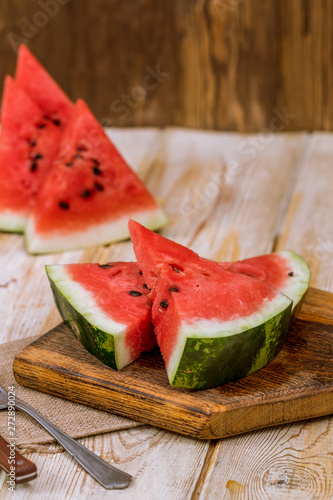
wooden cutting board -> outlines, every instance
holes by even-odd
[[[290,330],[285,347],[277,357],[265,368],[241,380],[210,390],[187,390],[170,387],[158,349],[118,372],[104,365],[87,352],[63,323],[41,337],[21,351],[14,360],[14,372],[16,380],[22,385],[163,428],[201,439],[220,438],[274,425],[321,416],[333,413],[333,294],[310,288],[298,318]]]

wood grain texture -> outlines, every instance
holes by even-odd
[[[208,472],[202,481],[198,482],[193,498],[208,499],[212,498],[241,499],[255,498],[284,500],[323,499],[331,500],[333,493],[332,473],[333,467],[332,451],[333,445],[333,421],[331,417],[302,422],[264,430],[233,438],[228,438],[216,443],[212,456],[207,458],[205,465]],[[291,248],[302,253],[303,257],[309,262],[312,272],[312,285],[333,291],[332,271],[333,263],[333,254],[328,243],[332,240],[331,221],[333,210],[333,199],[330,193],[332,182],[332,168],[330,151],[332,136],[328,134],[312,134],[308,140],[298,168],[296,181],[288,209],[275,242],[275,249]],[[307,295],[307,308],[300,311],[300,318],[306,320],[309,312],[313,318],[319,316],[321,322],[329,321],[333,304],[328,304],[329,311],[324,305],[319,293],[316,298],[319,307],[313,303],[311,295]]]
[[[266,500],[310,500],[314,499],[328,500],[332,498],[333,488],[332,483],[333,461],[330,453],[323,453],[323,443],[332,443],[333,437],[333,431],[328,419],[322,418],[310,422],[306,421],[267,429],[225,439],[217,442],[215,452],[209,463],[207,476],[196,497],[202,499],[216,498],[241,500],[256,498]]]
[[[5,73],[14,73],[16,37],[22,38],[73,99],[84,98],[103,123],[109,126],[174,125],[201,128],[254,132],[268,129],[273,131],[294,130],[333,130],[332,87],[333,3],[328,0],[180,0],[125,0],[121,2],[116,0],[3,0],[0,6],[0,83]]]
[[[333,226],[332,222],[333,210],[333,199],[332,195],[333,177],[332,161],[333,151],[332,135],[325,133],[316,133],[311,135],[308,145],[305,151],[300,171],[278,243],[278,248],[291,248],[301,253],[310,266],[312,274],[312,284],[323,290],[332,290],[333,274]],[[331,214],[327,218],[325,214]]]
[[[167,203],[166,207],[171,223],[162,230],[162,234],[182,244],[190,247],[204,257],[219,260],[235,260],[271,251],[290,199],[302,155],[307,143],[307,134],[267,134],[260,135],[222,134],[210,132],[199,132],[172,128],[166,130],[162,136],[156,159],[146,179],[152,192],[158,192]]]
[[[332,206],[328,195],[323,199],[313,194],[322,190],[318,177],[309,173],[316,170],[318,161],[324,160],[325,166],[320,167],[321,177],[331,182],[331,156],[321,154],[321,141],[309,141],[310,136],[291,137],[274,135],[274,141],[269,141],[261,159],[261,169],[252,168],[254,178],[250,188],[255,190],[254,200],[247,194],[247,210],[242,209],[242,200],[247,185],[234,175],[232,199],[227,197],[223,188],[188,221],[179,212],[184,202],[192,198],[193,190],[197,187],[200,193],[210,181],[210,173],[219,173],[226,161],[239,160],[242,169],[257,160],[249,158],[253,153],[237,154],[238,145],[245,141],[245,151],[249,146],[256,151],[263,145],[261,135],[237,135],[178,130],[156,131],[132,130],[112,131],[121,151],[128,157],[155,195],[161,198],[172,221],[163,231],[164,235],[191,246],[208,257],[224,259],[239,255],[246,257],[274,248],[280,248],[279,237],[286,226],[289,230],[282,246],[295,247],[303,255],[301,240],[308,234],[307,259],[315,253],[315,240],[311,248],[311,231],[325,238],[325,233],[319,230],[331,220]],[[148,426],[135,432],[118,432],[83,440],[84,444],[108,460],[113,460],[137,478],[130,489],[112,493],[126,500],[151,498],[149,488],[161,499],[247,499],[251,498],[300,500],[331,499],[333,494],[332,471],[333,417],[323,417],[309,421],[283,425],[211,442],[187,438]],[[60,321],[44,274],[43,263],[69,262],[75,260],[83,262],[103,262],[114,259],[130,260],[134,256],[129,242],[107,247],[97,247],[81,252],[30,259],[24,252],[22,237],[0,235],[0,303],[1,323],[0,342],[47,331]],[[65,453],[48,453],[26,455],[38,465],[39,477],[34,483],[17,487],[16,499],[50,498],[54,499],[107,498],[111,495],[95,483]],[[303,175],[310,176],[306,192],[310,193],[308,205],[304,202],[309,217],[297,225],[289,214],[285,223],[285,212],[294,207],[294,185],[304,181]],[[329,251],[326,261],[320,260],[312,284],[333,291],[333,282],[328,277],[333,264],[332,256]],[[307,312],[323,324],[329,320],[331,308],[323,309],[324,299],[317,294],[315,305],[308,295]],[[0,473],[0,498],[11,498],[4,473]],[[290,181],[289,186],[272,166],[273,158],[278,155],[284,173]],[[255,197],[268,203],[270,214],[256,210]],[[274,188],[280,193],[273,203],[264,194],[267,189],[274,196]],[[302,175],[303,161],[307,162],[308,151],[313,151],[306,173]],[[274,185],[265,180],[266,162],[270,164],[268,177],[273,175]],[[226,217],[229,221],[217,238],[213,237]],[[205,238],[213,240],[212,247],[199,235],[210,225]],[[219,212],[213,212],[214,203],[224,203]],[[234,231],[227,239],[227,233],[230,228]],[[311,216],[315,211],[319,211],[318,217]],[[14,8],[19,0],[10,3]],[[252,243],[247,245],[247,234]],[[286,163],[293,173],[287,172]],[[219,217],[214,227],[214,217]],[[327,50],[331,42],[327,39]]]
[[[191,498],[207,452],[208,442],[189,438],[149,426],[141,428],[140,432],[125,431],[87,438],[78,440],[86,447],[99,455],[103,459],[126,471],[132,475],[134,480],[128,489],[108,491],[104,489],[79,467],[76,462],[65,453],[57,453],[29,454],[28,457],[37,461],[39,472],[39,478],[34,484],[16,488],[15,499],[35,499],[38,494],[43,498],[54,500],[64,499],[87,500],[91,498],[138,499],[156,500],[157,498],[171,500],[176,499],[184,500]],[[7,487],[5,474],[0,474],[0,498],[10,498]]]
[[[87,352],[64,324],[58,326],[22,350],[15,358],[13,368],[16,381],[25,386],[114,413],[193,437],[207,439],[224,437],[268,426],[330,414],[333,410],[333,367],[330,363],[333,353],[333,294],[326,293],[325,301],[327,309],[331,308],[331,324],[315,322],[297,320],[290,329],[284,349],[269,365],[247,377],[236,382],[208,390],[194,391],[170,388],[160,353],[155,350],[118,372],[107,367]],[[310,289],[311,302],[316,304],[316,289]],[[306,301],[302,307],[306,312]]]

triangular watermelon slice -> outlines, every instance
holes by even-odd
[[[6,76],[1,111],[0,159],[0,230],[18,232],[22,232],[24,228],[29,214],[31,210],[37,193],[52,163],[56,159],[62,134],[58,126],[53,123],[44,119],[44,113],[11,77]]]
[[[308,266],[301,256],[291,250],[280,251],[234,262],[218,262],[223,269],[247,275],[264,282],[291,298],[293,302],[293,317],[299,310],[310,283],[311,274]],[[187,265],[193,265],[197,262],[202,263],[203,259],[197,254],[188,248],[182,246],[171,240],[162,239],[158,234],[152,232],[138,224],[130,222],[131,237],[143,270],[144,270],[149,287],[154,288],[160,268],[166,263],[177,265],[181,262],[186,261]]]
[[[153,298],[152,319],[159,346],[164,359],[170,383],[173,386],[196,389],[214,387],[243,377],[261,368],[271,361],[281,349],[285,340],[291,315],[292,301],[276,289],[262,282],[242,274],[227,271],[218,264],[198,257],[184,248],[184,255],[182,259],[182,246],[168,240],[159,235],[154,235],[134,221],[129,221],[130,233],[134,235],[133,242],[136,256],[146,282],[150,286],[155,287]],[[158,263],[151,248],[152,238],[155,246],[159,239],[159,249],[164,245],[165,251],[171,246],[172,257]],[[179,253],[175,256],[175,244]]]
[[[284,250],[229,263],[219,263],[223,268],[233,272],[242,273],[264,282],[275,288],[293,300],[293,317],[297,316],[306,293],[309,287],[311,277],[311,273],[309,267],[303,259],[295,252],[291,250]]]
[[[78,100],[71,120],[64,134],[59,160],[39,191],[34,209],[26,230],[26,239],[28,251],[34,253],[55,252],[109,243],[127,238],[129,234],[127,226],[128,219],[132,217],[153,229],[157,229],[166,223],[166,217],[142,182],[126,163],[87,106],[82,100]]]
[[[153,294],[162,268],[167,264],[183,271],[183,263],[194,265],[202,260],[198,254],[190,249],[171,240],[162,237],[158,234],[151,231],[147,228],[133,220],[130,220],[128,225],[132,242],[134,247],[136,257],[139,262],[147,283]]]
[[[49,120],[62,129],[64,129],[70,118],[73,110],[73,103],[46,70],[32,54],[26,46],[22,44],[19,48],[15,79],[19,85],[41,109],[44,114],[44,118]]]
[[[157,345],[151,321],[151,301],[148,296],[149,290],[145,287],[141,271],[136,263],[124,262],[101,264],[74,264],[45,266],[57,306],[61,316],[87,350],[103,362],[113,368],[119,370],[139,357],[144,352],[150,350]]]

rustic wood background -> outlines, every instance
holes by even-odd
[[[83,97],[104,124],[109,126],[172,125],[200,128],[243,131],[278,130],[333,130],[333,108],[331,104],[333,89],[333,2],[329,0],[68,0],[0,0],[0,82],[6,72],[13,73],[15,64],[15,47],[18,41],[25,42],[60,83],[72,98]]]

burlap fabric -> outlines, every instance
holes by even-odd
[[[59,398],[21,386],[15,381],[12,368],[14,357],[20,350],[38,337],[31,337],[25,339],[4,344],[0,344],[0,383],[7,391],[10,386],[14,385],[16,390],[16,396],[30,405],[57,426],[73,438],[84,437],[126,428],[135,427],[143,424],[128,419]],[[34,449],[34,445],[53,442],[53,438],[38,424],[29,416],[18,410],[15,414],[15,438],[20,449]],[[8,416],[6,410],[1,410],[0,415],[0,434],[9,441],[8,428]]]

